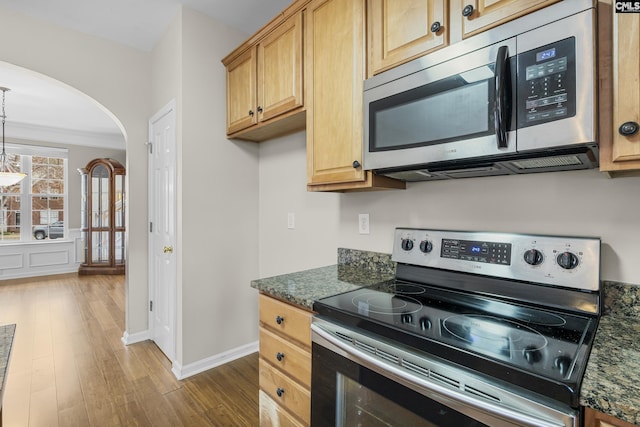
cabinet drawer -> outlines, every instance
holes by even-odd
[[[277,332],[297,341],[308,348],[311,348],[311,339],[310,326],[312,314],[308,311],[297,308],[291,305],[261,294],[259,298],[260,310],[260,321],[262,326],[266,326]]]
[[[281,407],[270,397],[262,390],[260,390],[259,395],[260,427],[304,427],[304,425],[297,420],[290,414],[286,410]]]
[[[286,409],[297,416],[304,422],[310,424],[310,391],[284,375],[283,373],[273,367],[262,359],[259,359],[259,376],[260,388],[279,405]],[[277,394],[280,390],[280,396]]]
[[[296,379],[305,386],[310,388],[311,384],[311,356],[309,352],[293,344],[264,328],[260,328],[260,357],[269,362],[289,376]]]

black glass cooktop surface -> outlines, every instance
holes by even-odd
[[[578,393],[597,323],[596,317],[504,301],[496,298],[407,282],[396,283],[364,288],[323,299],[315,303],[314,308],[320,316],[375,334],[476,371],[577,406]]]

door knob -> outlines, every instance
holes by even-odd
[[[163,253],[173,253],[173,247],[171,246],[164,246],[163,249]]]

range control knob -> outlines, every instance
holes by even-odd
[[[401,244],[401,248],[406,251],[408,251],[412,250],[414,245],[413,240],[412,240],[408,238],[406,239],[402,239]]]
[[[559,356],[555,358],[554,363],[555,368],[559,369],[561,375],[564,376],[566,375],[570,367],[572,362],[570,358],[566,356]]]
[[[419,319],[419,323],[421,330],[426,331],[430,330],[432,326],[432,322],[431,321],[428,317],[424,316],[426,317],[422,317]]]
[[[558,265],[564,269],[570,270],[576,268],[579,263],[579,259],[574,253],[566,251],[567,252],[560,253],[557,257],[557,261]]]
[[[432,251],[433,247],[432,243],[431,242],[427,240],[423,240],[420,244],[420,250],[424,253],[428,253]]]
[[[533,364],[539,362],[542,358],[542,354],[538,348],[531,346],[527,346],[523,351],[524,356],[526,360],[529,364]]]
[[[400,317],[401,317],[401,322],[404,324],[413,324],[413,315],[410,313],[402,313]]]
[[[542,264],[544,258],[541,252],[535,249],[530,249],[524,253],[524,259],[526,263],[533,266]]]

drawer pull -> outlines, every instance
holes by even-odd
[[[278,397],[282,397],[285,391],[285,390],[281,388],[277,388],[276,391],[276,395],[277,393]]]
[[[283,353],[279,352],[276,355],[276,357],[278,361],[282,361],[284,359],[285,355]]]
[[[277,316],[276,318],[276,322],[279,326],[280,325],[283,323],[284,319],[283,317],[279,316]]]

